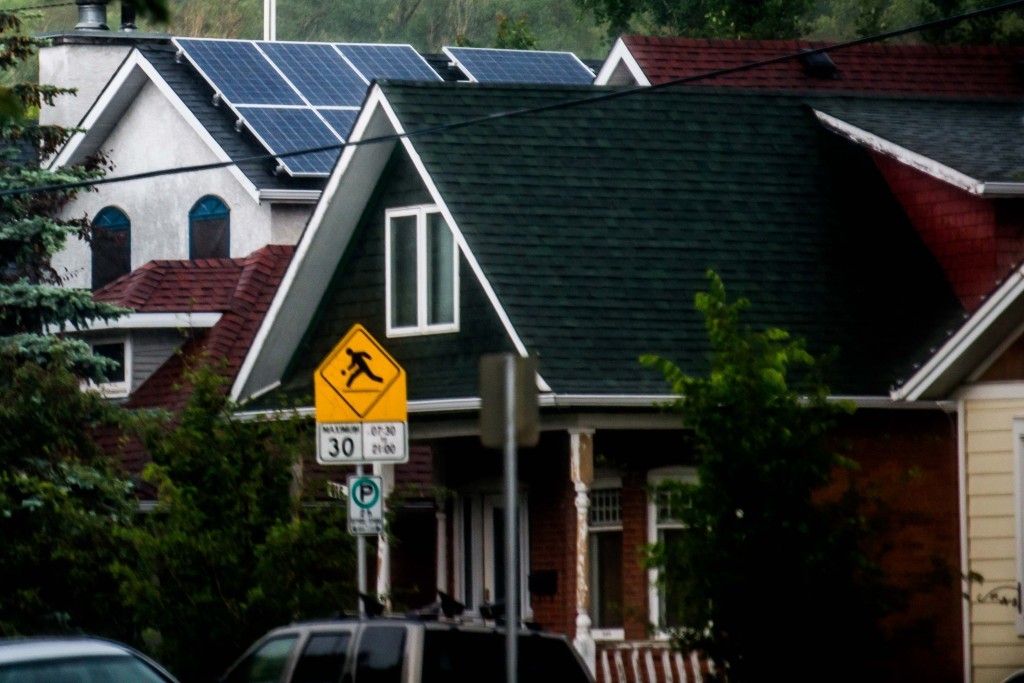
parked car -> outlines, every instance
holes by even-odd
[[[505,653],[505,629],[452,622],[385,617],[365,620],[345,619],[300,623],[272,630],[252,645],[221,679],[222,683],[402,683],[476,683],[482,680],[504,681]],[[564,636],[523,630],[519,635],[519,679],[525,681],[553,680],[561,683],[593,683],[593,676]]]
[[[0,638],[0,683],[176,683],[175,679],[157,663],[128,646],[110,640],[88,637]]]

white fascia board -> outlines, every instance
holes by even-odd
[[[147,329],[206,329],[214,327],[221,320],[222,312],[169,312],[141,313],[135,312],[110,320],[94,320],[76,330],[82,332],[92,332],[112,330]],[[65,332],[58,326],[51,325],[47,330],[51,333]]]
[[[594,80],[594,85],[600,86],[607,85],[609,80],[620,65],[628,70],[638,85],[643,86],[650,86],[650,82],[620,36],[616,41]]]
[[[152,81],[174,109],[210,149],[219,162],[230,162],[232,159],[188,108],[150,62],[137,50],[133,50],[112,78],[79,126],[85,130],[74,135],[61,151],[50,163],[51,169],[80,162],[86,157],[100,148],[147,81]],[[257,187],[235,164],[225,167],[255,202],[259,202],[260,195]]]
[[[815,115],[825,127],[857,144],[873,150],[946,183],[975,195],[985,194],[985,183],[918,153],[912,151],[878,136],[818,110],[814,110]]]
[[[334,273],[395,144],[386,141],[367,145],[346,145],[322,193],[322,197],[302,234],[293,257],[232,386],[231,396],[234,401],[248,400],[280,380],[286,366],[305,333]],[[396,121],[378,86],[374,85],[348,139],[354,141],[395,133]]]
[[[627,395],[567,394],[540,393],[537,398],[540,408],[647,409],[660,412],[665,405],[673,402],[680,397],[670,394]],[[480,397],[469,396],[440,399],[428,399],[408,401],[407,408],[409,415],[429,415],[478,412],[482,406]],[[829,400],[852,401],[858,408],[875,409],[906,410],[910,409],[939,410],[949,413],[957,412],[957,403],[949,401],[936,401],[901,403],[886,397],[859,396],[855,397],[838,397]],[[285,414],[315,417],[315,408],[310,405],[282,411],[277,409],[242,411],[238,415],[253,418]]]
[[[509,316],[488,280],[462,232],[433,181],[414,145],[413,139],[404,136],[401,141],[434,202],[453,233],[462,253],[497,315],[520,357],[528,357],[529,351],[514,327]],[[399,134],[404,135],[405,132],[390,106],[385,100],[383,105],[389,113]],[[549,392],[551,389],[542,376],[538,375],[538,386],[541,392]]]
[[[915,401],[933,392],[936,387],[947,386],[965,377],[981,363],[981,357],[988,358],[993,350],[1005,342],[1004,335],[1009,328],[1018,329],[1019,323],[1012,314],[1024,304],[1024,274],[1018,268],[984,303],[928,360],[903,386],[892,392],[892,397],[897,400]]]

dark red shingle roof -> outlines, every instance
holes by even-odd
[[[909,93],[971,97],[1024,95],[1024,81],[1020,78],[1019,64],[1024,58],[1024,46],[951,46],[866,44],[829,51],[829,56],[838,69],[833,77],[815,77],[806,73],[802,61],[795,59],[695,82],[703,85],[780,89],[835,90],[888,93]],[[652,84],[774,58],[812,48],[825,47],[827,43],[795,41],[720,40],[626,36],[621,39]]]

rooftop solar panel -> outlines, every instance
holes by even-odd
[[[340,144],[341,141],[312,109],[273,107],[239,107],[238,111],[249,128],[271,153],[278,154],[323,146]],[[292,175],[322,175],[329,174],[339,154],[338,148],[312,153],[286,157],[279,160]]]
[[[364,98],[368,83],[330,44],[266,42],[258,42],[258,46],[313,106],[359,106]]]
[[[572,53],[480,48],[444,47],[444,51],[472,81],[491,83],[576,84],[589,84],[593,82],[594,75],[588,67]]]
[[[269,105],[303,105],[302,100],[251,41],[195,39],[177,39],[178,44],[188,58],[219,93],[232,105],[264,104]]]
[[[367,84],[374,79],[443,80],[424,58],[408,45],[389,45],[310,43],[177,38],[173,41],[230,108],[270,152],[276,154],[341,143],[348,138],[367,91]],[[487,82],[550,83],[592,83],[593,73],[571,53],[465,48],[443,48],[448,57],[473,80]],[[280,159],[286,171],[292,175],[313,176],[330,174],[340,150],[328,150]]]
[[[415,49],[408,45],[337,44],[336,46],[368,80],[381,79],[428,80],[442,80],[439,76]]]
[[[359,113],[359,109],[317,109],[317,111],[327,122],[343,139],[347,140],[350,134],[353,125]]]

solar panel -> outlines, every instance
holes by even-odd
[[[350,134],[353,125],[359,113],[359,109],[317,109],[317,111],[327,122],[343,139],[347,140]]]
[[[574,84],[589,84],[593,82],[594,75],[588,67],[572,53],[480,48],[444,47],[443,50],[472,81],[488,83]]]
[[[422,57],[409,45],[338,44],[336,46],[368,80],[380,79],[429,80],[442,80],[439,76]]]
[[[297,94],[250,41],[194,39],[177,39],[178,44],[190,60],[218,92],[232,105],[260,104],[275,105],[303,105],[302,99]]]
[[[330,44],[265,42],[256,43],[312,106],[357,106],[361,104],[367,89],[367,83]]]
[[[272,153],[277,154],[329,145],[338,145],[341,141],[311,109],[274,107],[239,107],[238,111],[251,131]],[[322,175],[329,174],[339,154],[339,150],[335,149],[287,157],[280,160],[292,175]]]
[[[315,147],[338,144],[348,137],[366,95],[368,83],[375,78],[393,78],[411,80],[442,80],[427,62],[409,45],[379,45],[312,43],[175,38],[174,42],[220,96],[223,101],[270,152],[275,154]],[[339,149],[283,158],[281,162],[289,174],[308,176],[329,174],[339,154]]]

